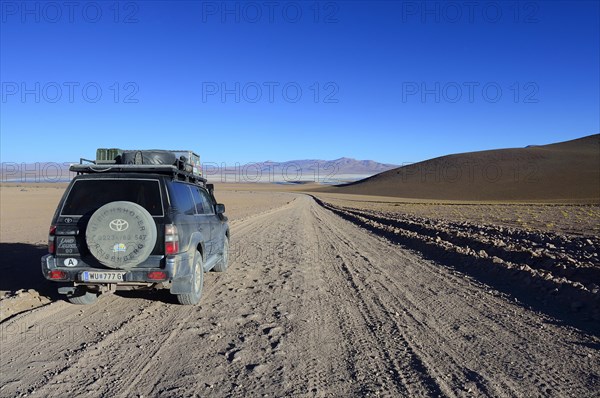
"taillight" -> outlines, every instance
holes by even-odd
[[[179,240],[177,228],[174,224],[167,224],[165,227],[165,250],[166,254],[175,254],[179,252]]]
[[[48,241],[48,252],[51,254],[55,254],[55,240],[56,226],[52,225],[51,225],[49,230]]]
[[[160,271],[150,271],[152,272],[148,272],[147,277],[148,275],[148,279],[153,280],[163,280],[167,279],[167,275],[166,272]]]
[[[57,270],[52,270],[48,272],[48,278],[54,280],[66,280],[67,278],[67,274],[65,271]]]

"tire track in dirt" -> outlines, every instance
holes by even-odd
[[[333,235],[342,243],[347,246],[347,252],[353,252],[355,259],[352,263],[364,262],[364,272],[352,272],[344,264],[342,268],[352,279],[354,283],[361,286],[357,291],[370,290],[368,295],[373,300],[374,308],[381,308],[388,313],[387,321],[392,324],[386,326],[390,329],[386,335],[391,336],[400,341],[401,346],[404,346],[409,356],[408,361],[413,369],[420,369],[429,386],[436,385],[432,381],[433,377],[427,373],[430,372],[441,381],[440,372],[436,370],[442,365],[439,361],[432,366],[426,366],[425,362],[417,354],[401,331],[406,329],[406,323],[398,321],[404,317],[413,315],[405,308],[419,309],[401,293],[406,291],[406,286],[396,283],[397,277],[392,276],[384,267],[379,266],[362,253],[369,255],[370,248],[357,246],[355,241],[345,239],[345,234],[341,229],[336,229],[336,233],[327,235]],[[437,306],[427,303],[428,315],[434,319],[439,315],[443,315],[443,311]],[[423,289],[420,292],[421,300],[427,299],[432,294],[437,297],[436,291],[423,285]],[[459,368],[460,364],[453,360],[453,356],[449,356],[445,359],[452,361],[450,369]],[[383,275],[383,280],[367,277],[373,273]],[[451,390],[447,386],[442,389],[445,395],[452,395]],[[430,395],[441,395],[441,391],[432,391]],[[403,300],[392,300],[399,295],[403,295]],[[423,322],[417,322],[416,326],[420,328],[424,326]],[[381,289],[389,294],[381,295]],[[402,261],[410,260],[402,257]],[[438,274],[435,269],[433,274]],[[382,302],[384,297],[387,302]],[[374,289],[375,285],[380,289]],[[439,340],[433,343],[438,344]],[[415,395],[416,391],[410,394]],[[455,282],[457,278],[452,278]]]
[[[593,285],[592,281],[598,281],[600,277],[600,259],[593,255],[600,244],[600,239],[593,237],[566,237],[548,233],[521,231],[490,226],[475,225],[464,223],[451,223],[402,215],[354,209],[331,208],[365,220],[372,220],[393,230],[401,229],[420,235],[423,240],[429,240],[450,247],[468,247],[471,255],[487,257],[496,257],[511,266],[518,264],[526,264],[533,269],[541,272],[543,276],[548,275],[558,280],[565,280],[577,287],[586,289],[585,285]],[[587,290],[594,290],[594,286]]]
[[[508,396],[527,394],[526,384],[531,383],[531,390],[546,394],[566,395],[578,390],[582,396],[587,396],[598,383],[598,357],[590,352],[573,355],[573,347],[555,336],[561,334],[571,336],[577,335],[591,347],[598,347],[598,339],[567,328],[557,330],[551,324],[552,320],[523,309],[507,297],[450,269],[418,258],[406,259],[409,252],[399,250],[396,255],[406,258],[404,264],[393,264],[383,260],[376,244],[367,243],[379,237],[358,239],[350,234],[354,226],[336,228],[334,233],[325,234],[342,240],[358,258],[368,262],[368,270],[356,270],[355,275],[373,290],[372,299],[380,304],[374,307],[387,308],[398,316],[393,320],[400,330],[408,330],[408,337],[426,366],[438,380],[446,378],[452,392],[461,391],[464,386],[483,395]],[[350,222],[339,219],[323,224],[329,226]],[[436,298],[436,291],[449,292],[442,297]],[[536,368],[536,363],[544,363],[543,372]],[[444,395],[454,395],[446,389]],[[407,267],[414,272],[406,272]]]
[[[345,316],[341,328],[347,337],[348,343],[356,346],[358,340],[361,349],[356,352],[355,362],[362,362],[366,369],[354,369],[358,374],[365,373],[359,377],[370,375],[384,377],[390,382],[385,385],[377,378],[367,383],[363,382],[359,394],[364,395],[376,393],[410,396],[442,396],[442,390],[436,381],[430,375],[421,360],[411,347],[395,324],[391,313],[378,302],[370,287],[360,275],[371,272],[365,265],[371,265],[356,261],[355,249],[350,242],[344,239],[344,235],[332,222],[323,222],[321,235],[328,237],[329,246],[337,259],[336,271],[348,284],[354,294],[352,301],[359,308],[360,318],[352,320],[352,315]],[[369,359],[359,359],[365,352],[369,352]],[[371,338],[367,339],[363,336],[371,334]],[[313,208],[314,212],[318,213],[319,209]],[[378,351],[377,355],[373,355],[374,350]],[[318,218],[324,220],[327,216]],[[366,330],[356,333],[366,327]]]
[[[103,318],[107,311],[100,308],[82,307],[71,305],[61,301],[35,310],[11,320],[8,325],[2,324],[2,330],[6,332],[16,326],[15,333],[4,333],[2,343],[2,368],[19,370],[8,380],[8,384],[16,385],[20,393],[31,393],[52,385],[53,381],[59,378],[72,367],[72,363],[84,358],[92,347],[98,346],[111,339],[114,333],[133,319],[137,315],[127,312],[113,318],[108,324],[99,319],[97,325],[99,330],[94,330],[85,323],[80,322],[84,316]],[[104,303],[109,306],[117,301],[118,297],[106,297]],[[22,381],[26,381],[28,385],[23,390]],[[150,302],[141,306],[150,306]],[[24,343],[27,351],[23,352]],[[0,394],[4,394],[1,389]]]
[[[225,273],[219,275],[220,281],[214,295],[204,295],[202,302],[203,316],[190,319],[191,327],[184,327],[179,336],[170,342],[170,357],[187,350],[194,352],[193,359],[200,365],[196,370],[188,366],[162,369],[161,380],[157,382],[154,373],[148,373],[138,380],[136,389],[129,390],[137,394],[152,396],[166,394],[187,395],[194,391],[188,380],[194,380],[205,394],[217,396],[245,396],[247,391],[252,395],[256,394],[256,388],[262,388],[258,382],[267,375],[276,384],[283,380],[282,366],[274,367],[268,363],[284,355],[285,337],[288,332],[284,317],[286,312],[275,294],[268,294],[276,300],[267,300],[257,297],[264,293],[263,288],[280,291],[282,298],[289,294],[285,281],[293,266],[277,268],[266,262],[285,249],[285,241],[279,233],[279,227],[284,227],[286,218],[282,215],[296,207],[293,201],[288,204],[239,221],[232,223],[230,269]],[[192,341],[182,336],[195,334],[205,340]],[[260,282],[265,275],[269,275],[266,286]],[[278,279],[282,279],[282,283],[276,283]],[[225,379],[223,373],[228,375]]]
[[[589,285],[594,288],[590,290],[578,282],[569,281],[563,277],[555,277],[550,272],[533,269],[527,264],[515,264],[496,257],[492,258],[486,255],[482,257],[469,247],[458,246],[447,241],[433,238],[434,232],[427,230],[425,236],[419,231],[424,228],[412,223],[409,229],[402,229],[403,222],[397,223],[393,220],[384,220],[379,216],[370,217],[367,213],[339,208],[314,198],[321,206],[341,217],[392,242],[420,252],[429,259],[457,269],[517,298],[521,301],[566,323],[596,335],[600,334],[600,325],[596,320],[600,319],[600,295],[593,280],[588,281]],[[591,272],[595,270],[586,266],[582,272]]]

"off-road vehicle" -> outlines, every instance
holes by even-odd
[[[42,257],[42,272],[46,279],[60,283],[59,293],[65,294],[70,302],[77,304],[92,304],[102,292],[144,288],[169,288],[181,304],[194,305],[201,301],[204,273],[211,270],[221,272],[228,268],[229,230],[224,205],[217,203],[214,197],[214,187],[202,177],[198,156],[190,151],[141,150],[133,151],[98,149],[96,161],[81,159],[80,164],[71,165],[70,170],[77,173],[63,195],[51,223],[48,240],[49,254]]]

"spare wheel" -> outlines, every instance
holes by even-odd
[[[125,269],[133,267],[147,259],[151,253],[155,245],[157,237],[157,231],[155,222],[149,212],[141,206],[135,203],[126,201],[117,201],[106,204],[94,212],[89,221],[86,231],[86,243],[92,255],[102,264],[110,268]]]

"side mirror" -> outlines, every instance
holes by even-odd
[[[216,214],[224,214],[225,212],[225,205],[223,204],[216,204],[215,206],[215,210]]]

